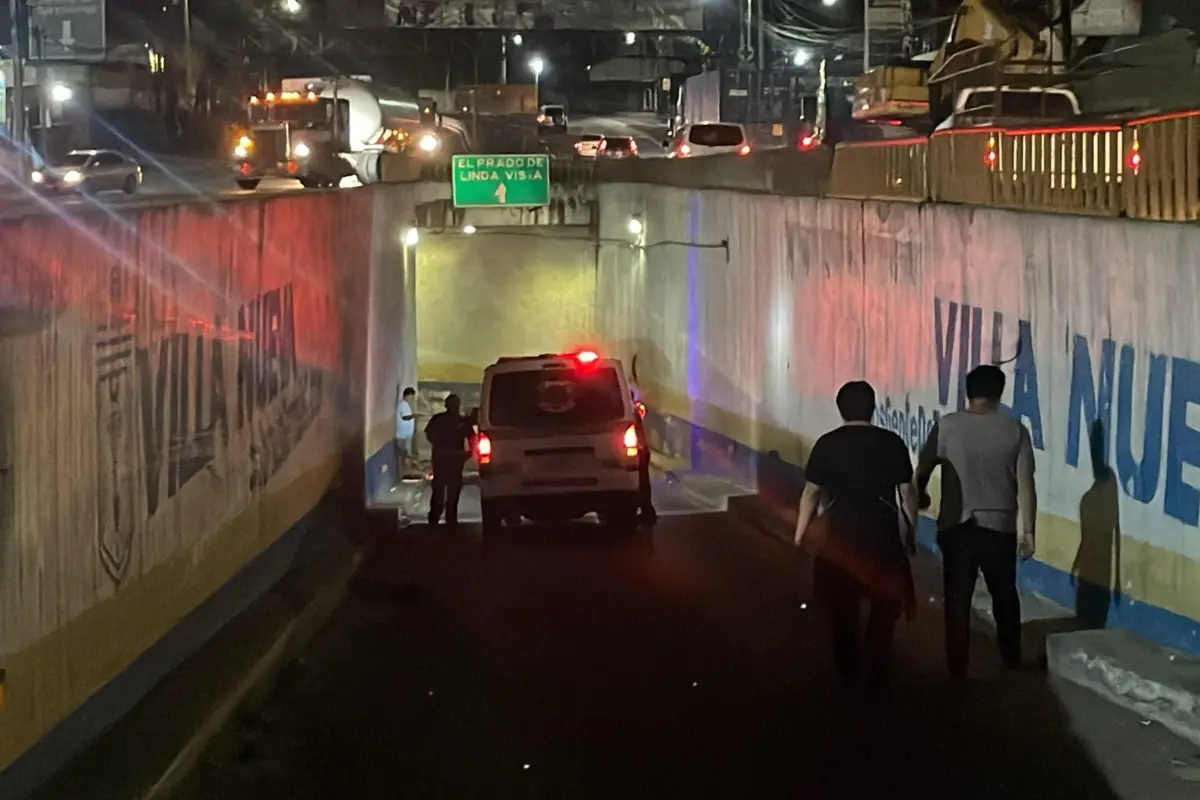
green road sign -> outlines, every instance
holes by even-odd
[[[472,154],[453,156],[452,192],[453,202],[456,207],[546,206],[550,201],[549,156],[545,154],[529,154],[495,155]]]

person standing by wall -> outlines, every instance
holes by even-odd
[[[414,438],[415,434],[415,414],[412,406],[415,401],[415,389],[407,386],[397,398],[396,413],[396,426],[394,446],[395,458],[395,480],[398,484],[416,455]]]
[[[897,434],[871,424],[875,409],[875,392],[868,382],[856,381],[843,385],[835,401],[844,424],[817,439],[805,468],[805,486],[800,502],[795,535],[796,547],[804,546],[811,536],[819,505],[824,497],[826,530],[818,543],[813,576],[815,597],[830,611],[835,665],[844,688],[853,686],[865,655],[868,690],[876,696],[886,688],[895,625],[902,612],[911,618],[916,612],[915,593],[908,556],[916,546],[912,523],[916,513],[915,502],[907,494],[913,473],[907,446]],[[870,606],[864,642],[860,642],[860,608],[864,601]]]
[[[968,664],[971,603],[978,574],[981,570],[992,598],[1000,651],[1007,668],[1018,669],[1021,663],[1021,612],[1016,584],[1018,556],[1027,559],[1034,554],[1037,505],[1031,437],[1024,424],[1000,410],[1007,378],[998,366],[981,365],[965,376],[968,409],[942,416],[932,430],[920,453],[913,485],[923,507],[928,504],[926,490],[935,467],[941,472],[941,504],[938,520],[938,545],[943,554],[945,641],[948,669],[953,679],[965,678]]]

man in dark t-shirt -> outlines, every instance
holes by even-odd
[[[469,456],[474,431],[469,419],[461,415],[461,400],[456,394],[449,394],[445,401],[446,410],[432,417],[425,428],[425,434],[431,446],[432,478],[432,493],[428,520],[431,527],[438,524],[444,511],[447,524],[456,526],[459,500],[463,484],[463,471]]]
[[[842,682],[849,687],[856,680],[861,656],[865,655],[869,688],[878,693],[885,684],[895,623],[901,614],[915,615],[915,597],[908,555],[915,547],[914,527],[915,507],[907,490],[913,474],[908,448],[896,433],[871,425],[876,395],[869,383],[858,381],[844,385],[837,395],[837,406],[845,424],[818,438],[805,467],[806,486],[800,504],[795,540],[799,547],[809,535],[819,506],[825,507],[821,519],[825,532],[817,546],[813,588],[817,599],[828,608],[832,622],[835,663]],[[870,604],[865,640],[860,655],[859,612],[862,601]],[[897,502],[903,492],[904,503]]]

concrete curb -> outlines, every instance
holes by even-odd
[[[168,800],[176,796],[202,758],[211,742],[224,730],[236,715],[267,694],[283,667],[325,623],[345,597],[351,579],[362,559],[362,551],[355,551],[347,562],[339,567],[333,580],[320,587],[302,611],[280,631],[271,647],[236,684],[216,702],[211,712],[202,722],[155,784],[141,796],[141,800]]]
[[[1161,646],[1130,631],[1119,629],[1098,629],[1052,635],[1047,638],[1047,657],[1050,673],[1092,691],[1105,699],[1161,724],[1173,733],[1200,746],[1200,659]]]

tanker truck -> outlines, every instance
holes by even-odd
[[[316,77],[283,79],[281,92],[251,97],[247,104],[248,124],[230,145],[238,187],[253,191],[264,178],[294,178],[307,188],[337,187],[344,178],[356,176],[362,184],[378,181],[378,156],[384,152],[403,152],[427,159],[437,156],[454,145],[446,146],[457,125],[452,122],[446,131],[438,128],[436,110],[420,103],[414,95],[375,83],[368,77]]]

